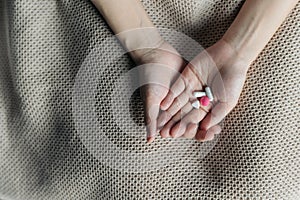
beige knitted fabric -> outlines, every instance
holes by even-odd
[[[82,0],[2,0],[1,4],[0,31],[0,199],[26,200],[104,199],[290,199],[295,200],[300,199],[300,182],[299,87],[300,83],[299,72],[299,20],[300,5],[298,4],[248,71],[248,77],[237,107],[225,119],[222,133],[213,141],[204,144],[186,139],[163,139],[158,137],[152,145],[146,145],[143,125],[143,115],[142,104],[137,92],[132,95],[130,102],[130,112],[119,110],[120,116],[130,116],[131,122],[117,118],[122,123],[117,123],[112,113],[110,104],[114,87],[118,82],[121,75],[129,71],[134,64],[127,55],[120,56],[117,60],[111,60],[111,56],[120,48],[118,43],[111,45],[107,41],[113,34],[91,2]],[[147,11],[157,26],[182,33],[198,42],[204,47],[211,45],[221,37],[229,26],[243,4],[241,0],[143,0]],[[97,66],[101,73],[98,80],[87,77],[76,79],[88,57],[96,46],[101,47],[104,53],[88,61],[92,65]],[[97,85],[94,101],[83,105],[74,105],[74,94],[84,97],[94,90],[74,90],[74,85],[80,87],[87,83],[93,83]],[[83,140],[81,134],[93,132],[93,127],[101,128],[107,140],[104,145],[102,137],[95,136],[94,140]],[[77,108],[87,108],[96,111],[96,120],[83,116],[87,112]],[[186,43],[175,39],[178,48]],[[76,119],[81,118],[79,130]],[[119,151],[114,152],[111,146],[115,146]],[[132,120],[137,128],[132,128]]]

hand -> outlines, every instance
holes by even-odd
[[[186,64],[186,63],[176,50],[169,44],[165,41],[162,41],[160,45],[156,48],[152,49],[139,50],[138,52],[133,52],[135,62],[140,65],[146,65],[141,71],[139,75],[141,86],[143,82],[145,83],[152,83],[142,86],[140,92],[143,100],[144,106],[144,110],[145,122],[147,129],[147,142],[150,143],[154,140],[157,133],[157,118],[159,114],[161,101],[165,98],[169,90],[170,85],[178,77],[179,73]]]
[[[221,40],[214,45],[202,52],[191,61],[182,72],[182,76],[178,78],[161,104],[161,109],[165,111],[160,114],[158,121],[158,127],[161,128],[160,135],[165,138],[170,136],[176,138],[178,137],[193,138],[200,141],[214,139],[214,134],[218,134],[222,128],[217,124],[236,106],[246,78],[246,73],[249,65],[229,44]],[[209,86],[214,96],[214,101],[207,107],[198,109],[194,109],[191,104],[195,99],[192,95],[194,91],[200,90],[204,90],[204,86]]]

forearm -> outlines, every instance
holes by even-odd
[[[142,3],[138,0],[91,0],[103,16],[110,27],[116,35],[122,44],[128,51],[132,51],[137,49],[152,48],[156,47],[161,43],[162,39],[158,31],[153,24],[150,19],[143,7]],[[133,56],[138,58],[138,52]]]
[[[292,9],[296,4],[299,0],[246,0],[246,1],[238,15],[228,30],[225,34],[222,39],[232,46],[235,50],[246,62],[250,64],[258,55],[263,49],[268,42],[284,20]]]

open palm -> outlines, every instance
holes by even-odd
[[[160,132],[162,137],[177,137],[194,138],[197,140],[208,140],[213,139],[214,134],[220,133],[221,129],[218,123],[222,121],[227,114],[234,108],[237,103],[245,81],[246,75],[246,63],[226,44],[221,40],[214,45],[202,52],[197,56],[186,66],[181,75],[172,86],[168,94],[161,104],[161,109],[165,111],[160,114],[158,121],[158,126],[161,130]],[[197,99],[192,95],[194,91],[203,90],[205,86],[210,86],[214,96],[214,101],[210,103],[207,107],[201,107],[201,109],[194,109],[191,103]]]

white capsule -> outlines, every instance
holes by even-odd
[[[193,92],[193,96],[197,98],[200,97],[206,96],[206,93],[204,92]]]
[[[192,107],[198,109],[200,108],[200,102],[197,100],[192,103]]]
[[[210,101],[213,101],[213,95],[210,88],[208,87],[206,87],[205,90],[206,94]]]

